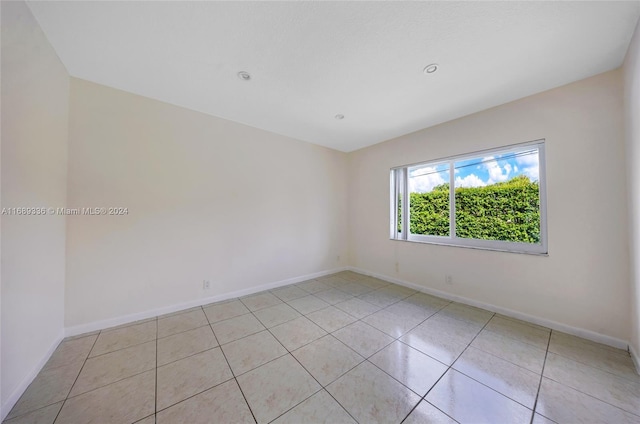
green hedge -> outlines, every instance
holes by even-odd
[[[482,187],[455,189],[456,209],[456,236],[467,238],[539,243],[540,238],[539,190],[538,182],[532,182],[525,176],[518,176],[508,181]],[[427,193],[410,193],[410,231],[414,234],[449,236],[449,184],[444,184]]]

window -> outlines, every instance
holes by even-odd
[[[547,254],[544,140],[485,151],[391,169],[391,239],[526,253]]]

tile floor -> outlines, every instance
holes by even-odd
[[[581,422],[640,423],[640,379],[627,352],[439,298],[351,272],[341,273],[225,302],[213,304],[64,340],[7,417],[6,424],[165,423],[394,423],[570,423]]]

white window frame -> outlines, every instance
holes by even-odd
[[[546,170],[544,139],[534,141],[495,148],[423,162],[391,168],[390,175],[391,200],[390,205],[390,238],[394,240],[407,241],[441,245],[530,254],[543,255],[548,255],[547,226]],[[455,205],[455,177],[454,168],[455,162],[494,155],[520,151],[529,147],[537,147],[539,156],[539,180],[540,226],[540,243],[532,243],[462,238],[456,236]],[[410,208],[405,207],[409,204],[408,175],[408,169],[417,166],[435,166],[449,163],[450,236],[435,236],[415,234],[410,234]],[[397,215],[399,198],[403,206],[401,212],[401,231],[398,231],[398,222]]]

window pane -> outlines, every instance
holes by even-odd
[[[437,165],[421,165],[408,168],[409,206],[409,225],[411,234],[438,236],[449,236],[450,231],[449,188],[449,163]]]
[[[455,178],[455,200],[456,236],[464,238],[532,243],[540,243],[540,204],[539,181],[539,152],[537,147],[526,147],[521,150],[455,162],[454,166]]]

